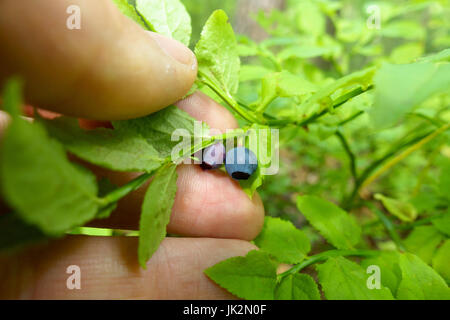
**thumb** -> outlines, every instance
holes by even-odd
[[[35,106],[72,116],[101,120],[112,120],[134,118],[154,112],[177,101],[187,93],[196,78],[197,64],[194,54],[180,42],[144,30],[133,21],[122,15],[111,0],[61,0],[57,1],[39,0],[28,1],[0,0],[0,42],[2,46],[0,53],[0,84],[8,75],[19,74],[26,80],[25,93],[27,101]],[[67,22],[71,19],[78,19],[80,29],[70,29]]]

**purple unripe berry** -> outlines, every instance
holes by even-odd
[[[220,142],[206,148],[203,150],[202,161],[201,167],[204,169],[214,169],[218,168],[224,163],[225,155],[225,149],[224,145]]]
[[[225,163],[225,167],[227,172],[233,179],[238,180],[245,180],[249,179],[251,175],[255,172],[258,166],[257,157],[252,151],[247,148],[243,147],[237,147],[227,152],[226,157]]]

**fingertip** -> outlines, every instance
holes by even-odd
[[[206,123],[212,128],[214,128],[224,132],[228,129],[234,129],[239,127],[237,121],[228,109],[216,102],[205,94],[197,90],[196,92],[184,99],[176,103],[178,107],[186,112],[194,118],[198,120]]]
[[[147,32],[163,51],[167,55],[175,59],[180,63],[189,67],[192,71],[196,73],[197,69],[197,60],[194,53],[186,46],[180,42],[176,40],[151,31],[147,31]]]

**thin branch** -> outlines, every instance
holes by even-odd
[[[364,189],[373,182],[384,173],[401,161],[407,157],[412,153],[417,150],[443,132],[444,132],[450,128],[450,123],[441,127],[425,137],[415,144],[410,147],[394,158],[389,161],[380,169],[374,174],[365,180],[361,185],[360,189]]]
[[[390,237],[394,242],[399,250],[404,251],[406,250],[399,235],[396,230],[395,226],[391,220],[380,210],[374,206],[371,202],[366,202],[366,204],[376,215],[384,226],[388,233]]]
[[[320,112],[313,115],[303,120],[299,121],[295,121],[287,119],[277,120],[268,120],[268,124],[272,126],[277,126],[294,125],[302,127],[311,123],[329,113],[329,109],[325,109]],[[353,90],[348,93],[343,95],[334,101],[333,107],[330,109],[337,109],[350,100],[355,97],[373,89],[373,86],[369,86],[368,88],[364,89],[360,88],[360,87]]]
[[[338,129],[335,134],[341,143],[349,159],[350,170],[355,184],[358,179],[356,167],[356,158],[349,145],[346,139],[343,135]]]
[[[278,279],[279,281],[286,276],[294,274],[299,272],[303,269],[309,266],[318,262],[324,261],[331,257],[346,256],[350,256],[371,257],[380,253],[372,250],[330,250],[312,256],[298,264],[294,266],[288,270],[278,275]]]

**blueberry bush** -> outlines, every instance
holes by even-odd
[[[263,175],[263,165],[250,166],[239,184],[251,198],[257,188],[265,203],[267,214],[263,230],[253,242],[259,248],[242,257],[233,257],[205,270],[205,275],[239,298],[296,300],[329,299],[450,299],[450,72],[450,6],[448,0],[426,1],[374,1],[290,0],[283,11],[261,12],[253,16],[269,37],[257,43],[244,35],[236,35],[224,10],[213,11],[196,39],[194,49],[199,65],[198,79],[191,91],[200,90],[231,110],[239,120],[242,128],[226,135],[208,135],[208,127],[204,124],[201,142],[193,138],[190,148],[177,154],[180,161],[205,150],[210,167],[217,168],[216,157],[224,157],[225,151],[216,147],[231,137],[244,142],[252,129],[279,128],[280,168],[276,175]],[[177,176],[171,153],[177,142],[171,140],[171,132],[181,128],[194,135],[194,119],[174,106],[142,118],[113,122],[114,129],[81,130],[75,120],[63,117],[52,120],[38,118],[32,124],[20,117],[21,79],[11,79],[3,90],[2,109],[10,114],[12,121],[4,135],[0,155],[1,194],[13,212],[0,217],[0,250],[9,250],[75,232],[91,219],[108,217],[120,199],[153,178],[143,202],[140,224],[138,256],[143,269],[165,236],[176,191]],[[187,45],[191,45],[191,17],[181,0],[113,0],[122,12],[144,28],[174,38]],[[96,182],[92,172],[68,161],[67,151],[88,162],[115,171],[144,172],[138,178],[118,188],[105,181]],[[247,145],[249,158],[258,152]],[[239,169],[228,163],[226,170],[234,172]]]

